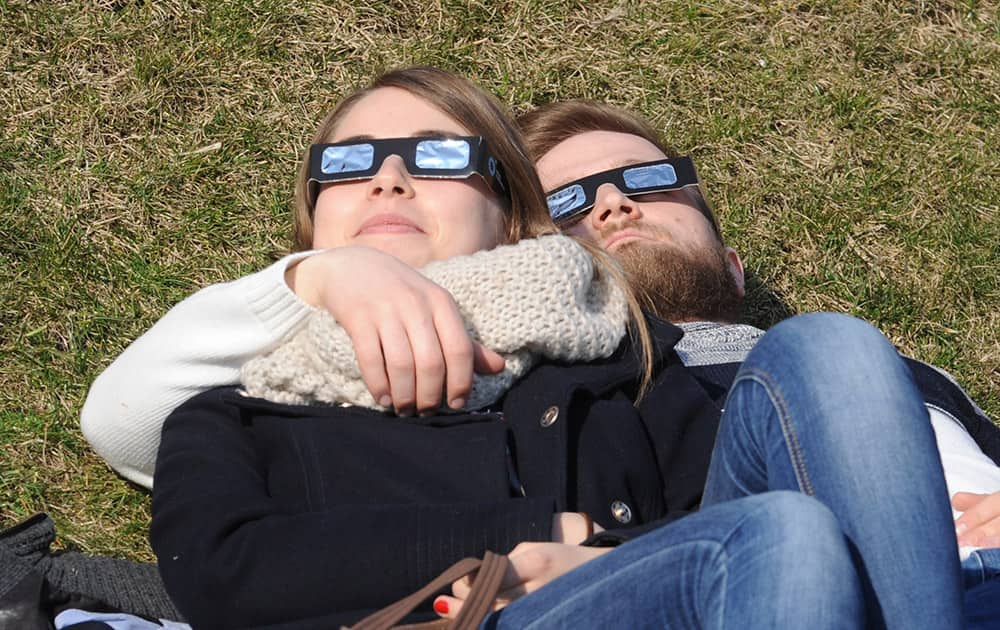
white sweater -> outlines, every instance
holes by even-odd
[[[151,488],[162,424],[171,411],[193,396],[210,388],[239,383],[241,366],[249,359],[273,349],[301,328],[315,309],[300,299],[285,283],[284,274],[288,266],[315,252],[302,252],[284,257],[264,270],[231,282],[209,286],[197,292],[174,307],[149,330],[130,345],[92,384],[81,413],[81,428],[84,435],[99,455],[124,477],[144,487]]]

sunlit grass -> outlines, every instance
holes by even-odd
[[[111,359],[173,304],[198,287],[260,268],[288,246],[291,185],[299,158],[317,122],[339,97],[386,68],[413,63],[434,63],[470,76],[518,111],[556,98],[585,97],[609,100],[645,113],[679,149],[693,153],[729,239],[757,279],[753,320],[767,322],[789,311],[834,310],[853,313],[877,323],[905,352],[949,369],[994,418],[1000,416],[1000,290],[997,279],[1000,203],[1000,23],[994,3],[748,2],[383,2],[71,2],[0,2],[0,291],[0,458],[0,522],[7,523],[43,509],[54,516],[64,545],[148,559],[148,497],[116,478],[87,447],[76,422],[89,383]]]

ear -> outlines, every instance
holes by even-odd
[[[737,252],[731,247],[726,246],[724,249],[729,271],[735,281],[740,298],[745,297],[745,281],[743,265]]]

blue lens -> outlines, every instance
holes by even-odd
[[[456,170],[468,168],[470,160],[470,147],[468,141],[453,139],[445,140],[427,140],[418,142],[415,153],[415,164],[418,168],[427,169]]]
[[[328,147],[323,152],[322,156],[321,171],[325,174],[366,171],[372,168],[374,156],[374,147],[368,143],[352,145]]]
[[[551,216],[554,220],[558,220],[563,217],[584,206],[586,202],[586,196],[583,188],[580,184],[575,184],[557,192],[547,196],[547,203]]]
[[[671,186],[677,182],[677,176],[675,170],[671,164],[658,164],[627,169],[623,173],[623,179],[627,188],[634,190],[665,186]]]

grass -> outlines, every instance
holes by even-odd
[[[258,269],[287,248],[292,180],[301,154],[316,124],[341,96],[387,68],[414,63],[430,63],[463,73],[494,92],[516,112],[557,98],[584,97],[609,100],[645,113],[679,149],[693,153],[727,235],[755,276],[753,319],[769,323],[793,311],[846,311],[875,322],[905,352],[950,370],[993,418],[1000,417],[1000,293],[996,270],[1000,257],[1000,19],[995,2],[819,2],[578,2],[539,0],[354,3],[344,0],[181,2],[0,0],[0,395],[0,526],[42,510],[55,517],[63,546],[148,560],[148,497],[115,477],[89,449],[76,423],[90,381],[128,344],[176,302],[199,287]]]

